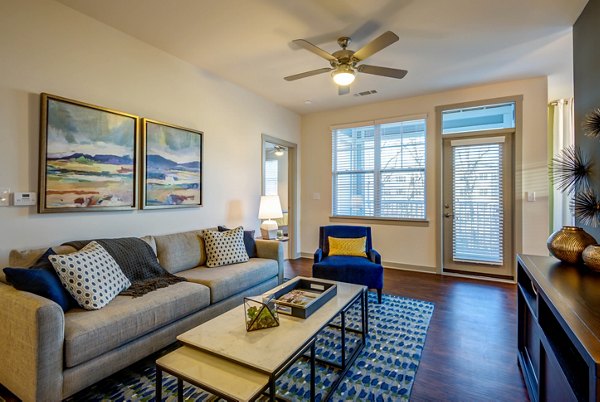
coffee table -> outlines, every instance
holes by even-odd
[[[340,374],[329,389],[323,400],[328,400],[343,379],[347,371],[365,345],[368,328],[367,309],[367,290],[365,286],[322,280],[318,280],[337,284],[337,295],[306,319],[279,314],[280,323],[278,327],[247,332],[244,323],[244,305],[235,308],[209,321],[178,336],[177,339],[184,344],[184,352],[179,349],[157,360],[157,398],[162,387],[162,371],[168,372],[179,379],[179,393],[181,397],[182,380],[192,383],[218,396],[228,400],[253,400],[266,391],[271,401],[276,399],[276,379],[302,357],[309,357],[311,366],[311,400],[315,399],[315,363],[325,364],[340,370]],[[315,344],[317,335],[327,326],[332,326],[340,330],[341,356],[341,364],[322,359],[315,355]],[[346,311],[359,302],[361,310],[361,330],[346,328]],[[348,357],[346,349],[346,332],[355,332],[361,335],[357,345]],[[232,381],[236,382],[238,369],[241,379],[252,384],[244,392],[236,393]],[[210,366],[216,366],[225,373],[217,378],[209,379]],[[333,325],[332,321],[340,316],[340,325]],[[196,358],[192,357],[191,351],[199,352]],[[298,277],[292,280],[307,279],[311,278]],[[223,381],[228,375],[231,379]]]

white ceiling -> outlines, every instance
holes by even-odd
[[[563,56],[571,48],[564,39],[588,0],[219,0],[101,0],[57,0],[79,11],[301,114],[317,111],[416,95],[489,82],[561,73],[569,70],[570,57]],[[409,74],[402,80],[359,74],[349,95],[338,96],[336,87],[327,73],[291,82],[283,81],[284,76],[328,66],[327,61],[303,49],[294,48],[291,41],[302,37],[330,52],[340,49],[335,40],[340,36],[351,36],[354,40],[349,48],[356,50],[388,29],[395,32],[401,40],[368,59],[367,64],[407,69]],[[357,98],[354,93],[376,89],[378,94]]]

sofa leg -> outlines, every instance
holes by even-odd
[[[377,289],[378,301],[379,304],[383,303],[382,302],[382,289]]]

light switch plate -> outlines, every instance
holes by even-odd
[[[316,200],[320,200],[320,193],[313,193],[313,199]]]
[[[10,204],[10,188],[0,188],[0,207],[8,207]]]

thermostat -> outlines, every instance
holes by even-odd
[[[34,192],[15,192],[14,195],[14,206],[31,206],[36,205],[37,201],[36,193]]]

